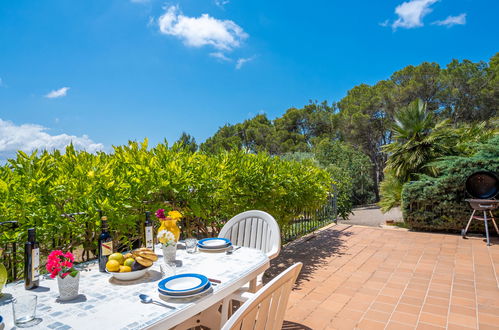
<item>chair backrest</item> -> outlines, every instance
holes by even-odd
[[[296,263],[280,274],[261,289],[241,306],[223,326],[222,330],[250,329],[281,330],[290,293],[295,282],[302,267],[302,263]]]
[[[280,229],[275,219],[269,214],[265,212],[257,210],[251,210],[236,215],[225,224],[220,232],[219,237],[227,238],[230,239],[233,244],[248,247],[255,248],[264,251],[270,259],[276,257],[279,253],[281,246]]]

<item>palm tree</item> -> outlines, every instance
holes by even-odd
[[[393,135],[393,142],[383,147],[383,150],[389,154],[386,166],[385,171],[389,172],[402,183],[410,180],[414,178],[415,174],[420,173],[435,174],[435,168],[427,165],[443,155],[448,155],[452,153],[452,147],[449,141],[449,131],[444,129],[447,125],[448,121],[445,120],[437,123],[434,114],[427,110],[427,106],[422,100],[418,99],[405,108],[401,109],[395,116],[395,121],[392,127]]]

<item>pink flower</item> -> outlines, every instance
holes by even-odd
[[[64,267],[71,268],[73,267],[73,263],[70,261],[64,261],[60,264]]]
[[[165,210],[163,209],[158,209],[155,214],[157,218],[162,219],[166,218],[165,217]]]
[[[63,253],[62,251],[58,250],[53,250],[49,255],[47,261],[46,268],[49,273],[51,278],[55,278],[58,275],[62,276],[63,278],[72,271],[74,271],[73,266],[74,259],[74,255],[70,252]]]

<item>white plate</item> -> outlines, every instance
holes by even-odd
[[[144,269],[128,272],[122,272],[124,273],[116,272],[110,272],[106,270],[111,275],[118,280],[124,281],[128,281],[135,280],[143,276],[147,271],[150,267]]]
[[[207,238],[209,239],[204,239],[199,241],[198,243],[198,247],[207,248],[223,248],[228,246],[232,243],[227,239],[211,238]]]
[[[210,281],[209,284],[207,288],[203,290],[192,294],[186,295],[167,295],[163,294],[158,288],[158,292],[160,296],[166,299],[183,299],[195,297],[200,296],[206,293],[212,292],[213,291],[212,286]]]
[[[229,244],[229,246],[221,248],[216,248],[218,249],[212,248],[206,249],[198,246],[198,250],[202,252],[224,252],[228,250],[228,249],[232,247]]]
[[[168,292],[168,290],[181,291],[189,291],[196,288],[197,287],[201,284],[202,284],[202,280],[198,278],[190,277],[184,277],[180,278],[177,278],[169,281],[165,284],[165,288]]]

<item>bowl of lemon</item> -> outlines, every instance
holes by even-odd
[[[152,266],[154,262],[158,260],[158,257],[153,250],[146,248],[140,248],[126,254],[118,253],[114,253],[109,256],[106,265],[107,272],[112,275],[115,279],[123,281],[129,281],[138,279],[143,276],[144,276],[148,269]]]

